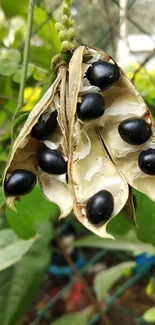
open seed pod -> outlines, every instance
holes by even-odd
[[[124,211],[128,214],[130,219],[134,220],[134,207],[131,192],[129,197],[129,192],[128,185],[144,193],[153,200],[155,200],[155,160],[155,146],[153,124],[150,113],[145,103],[133,85],[124,73],[111,58],[104,52],[100,50],[81,46],[75,50],[70,62],[69,71],[70,111],[70,152],[69,156],[70,162],[70,171],[69,175],[72,185],[72,191],[74,198],[74,212],[80,222],[89,229],[99,236],[110,237],[106,231],[107,223],[125,206]],[[110,192],[113,199],[113,205],[111,199],[107,196],[107,203],[104,197],[104,193],[100,193],[101,190]],[[108,210],[108,199],[112,208]],[[101,96],[103,99],[104,110],[101,103]],[[108,213],[103,213],[103,206]],[[95,209],[94,214],[91,212]],[[151,147],[152,151],[148,151]]]
[[[4,174],[4,191],[7,203],[13,208],[15,198],[27,193],[35,186],[37,176],[44,194],[51,202],[55,202],[60,208],[62,217],[66,217],[73,208],[76,217],[85,227],[101,237],[111,237],[106,230],[108,222],[123,209],[129,219],[134,223],[134,207],[131,187],[135,187],[155,201],[155,194],[154,190],[155,176],[155,147],[153,125],[149,111],[144,102],[132,84],[115,62],[103,51],[80,46],[73,52],[68,71],[65,66],[60,67],[55,81],[32,111],[14,144],[11,155]]]
[[[67,184],[66,177],[66,173],[68,157],[68,147],[66,138],[67,136],[67,125],[65,115],[65,97],[66,69],[65,67],[61,67],[55,81],[36,105],[29,115],[27,120],[24,125],[13,146],[10,158],[6,167],[4,175],[4,192],[7,204],[14,209],[14,200],[20,196],[28,193],[35,185],[37,176],[44,194],[51,202],[55,202],[60,208],[61,213],[61,217],[67,216],[72,209],[72,197]],[[56,171],[47,173],[47,172],[50,167],[49,159],[54,159]],[[59,162],[59,170],[57,170],[57,162]],[[43,165],[43,169],[39,168]]]

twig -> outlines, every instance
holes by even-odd
[[[32,30],[33,16],[34,6],[35,0],[29,0],[28,14],[27,25],[27,29],[25,41],[24,53],[23,60],[22,71],[20,87],[19,92],[17,107],[12,121],[12,131],[11,129],[12,136],[12,140],[13,138],[13,132],[15,119],[16,115],[23,105],[24,97],[24,90],[27,74],[28,64],[29,52],[30,46],[30,42]]]
[[[103,325],[110,325],[110,322],[106,315],[104,315],[101,313],[102,309],[99,303],[95,298],[91,292],[86,282],[82,276],[81,275],[79,271],[76,267],[76,266],[73,261],[70,257],[66,252],[62,244],[61,243],[61,239],[59,236],[55,235],[55,239],[60,250],[63,256],[68,264],[72,269],[74,273],[79,279],[82,284],[86,294],[88,298],[92,303],[95,306],[96,310],[100,315],[101,320],[103,321]]]
[[[0,94],[0,99],[3,99],[11,101],[15,103],[17,103],[17,100],[14,98],[10,96],[4,94]]]
[[[136,69],[132,78],[131,80],[133,83],[137,74],[141,69],[141,68],[145,66],[145,65],[155,54],[155,49],[153,49],[144,60],[137,69]]]
[[[116,31],[115,28],[116,28],[114,24],[113,25],[113,20],[110,14],[109,5],[108,5],[106,0],[103,0],[104,11],[105,11],[107,19],[109,26],[111,29],[111,33],[112,39],[111,39],[113,50],[113,54],[114,56],[116,51],[115,40]]]

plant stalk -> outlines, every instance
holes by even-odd
[[[13,139],[14,125],[16,116],[19,111],[23,105],[24,103],[24,91],[27,74],[28,64],[29,55],[30,45],[31,36],[32,32],[33,16],[35,0],[29,0],[28,12],[27,25],[25,41],[25,44],[23,57],[22,72],[20,85],[19,94],[18,98],[17,107],[14,114],[12,122],[12,131],[11,129],[12,137],[12,141]]]

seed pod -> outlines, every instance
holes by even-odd
[[[155,201],[155,180],[141,165],[141,157],[143,153],[151,149],[155,150],[153,123],[148,109],[133,85],[113,60],[103,51],[80,46],[73,53],[68,69],[61,67],[56,80],[30,114],[14,145],[12,154],[5,173],[9,174],[16,169],[24,169],[31,171],[37,175],[43,192],[50,201],[58,204],[61,211],[61,217],[67,216],[72,209],[78,220],[87,228],[101,237],[112,237],[106,230],[108,222],[123,209],[128,218],[134,223],[134,209],[131,186],[142,192]],[[41,142],[31,137],[31,130],[38,122],[41,115],[50,111],[57,111],[58,125],[48,140],[41,141],[51,150],[57,150],[61,152],[67,165],[67,174],[58,175],[48,174],[37,165],[37,154]],[[119,134],[119,126],[127,119],[137,119],[145,122],[139,122],[145,124],[145,137],[132,144],[135,139],[135,123],[134,130],[125,143],[121,131]],[[97,62],[103,62],[102,66],[111,67],[114,73],[111,84],[109,80],[109,70],[106,70],[103,87],[97,87],[100,85],[89,80],[88,71]],[[94,94],[94,98],[102,98],[104,106],[98,115],[98,107],[94,106],[94,111],[88,109],[86,118],[82,118],[81,112],[78,107],[78,103],[82,103],[88,94]],[[8,204],[13,206],[14,198],[6,197]],[[97,219],[102,214],[102,220]],[[102,200],[96,201],[96,197]],[[100,193],[104,194],[101,199]]]
[[[69,69],[70,109],[70,126],[69,131],[70,137],[69,172],[69,178],[72,184],[71,188],[74,198],[74,212],[80,222],[85,226],[96,234],[102,237],[110,237],[106,230],[107,224],[119,211],[123,209],[129,219],[134,223],[134,207],[131,193],[129,197],[129,185],[148,195],[151,199],[155,200],[155,180],[143,172],[138,165],[138,158],[140,153],[146,148],[154,148],[153,139],[154,130],[152,120],[148,108],[132,84],[121,69],[117,65],[107,54],[100,50],[83,47],[79,47],[75,51],[70,62]],[[91,224],[87,217],[86,208],[90,198],[97,193],[102,190],[110,192],[114,199],[114,206],[113,211],[109,219],[101,224]],[[89,93],[98,93],[104,97],[105,105],[105,111],[103,115],[96,120],[82,121],[77,120],[77,102],[82,102],[84,96]],[[125,142],[120,135],[118,131],[118,125],[129,118],[140,119],[145,127],[145,134],[134,145]],[[111,84],[105,79],[104,87],[89,79],[90,67],[100,61],[112,64],[118,73]],[[130,138],[130,143],[134,140]]]
[[[79,221],[87,228],[96,234],[102,237],[111,237],[106,230],[107,223],[123,208],[128,198],[128,186],[121,172],[114,165],[108,155],[103,142],[100,125],[106,111],[100,119],[95,120],[93,119],[86,123],[77,119],[76,114],[77,106],[77,102],[82,101],[83,95],[94,92],[98,93],[99,89],[96,87],[90,85],[84,76],[90,64],[85,63],[91,60],[95,52],[96,51],[83,47],[79,47],[74,53],[70,62],[69,69],[69,86],[70,94],[69,99],[70,115],[69,123],[70,145],[68,174],[70,182],[70,186],[74,200],[74,212]],[[110,206],[110,214],[108,211],[108,217],[106,220],[102,220],[100,223],[90,220],[87,209],[90,201],[88,200],[101,191],[109,192],[113,202]],[[99,95],[104,97],[102,91]]]
[[[67,158],[67,145],[66,141],[67,133],[66,120],[64,116],[65,91],[66,71],[66,67],[61,67],[58,74],[57,78],[34,108],[29,115],[27,120],[15,142],[4,174],[4,192],[8,205],[14,209],[14,201],[16,196],[26,194],[28,191],[27,187],[23,193],[19,183],[19,182],[14,183],[13,189],[7,185],[11,186],[8,180],[9,177],[10,181],[16,174],[16,170],[25,170],[24,177],[25,182],[30,181],[29,174],[34,175],[35,179],[37,175],[40,184],[46,197],[51,201],[57,203],[61,211],[61,216],[66,216],[72,209],[72,198],[65,178],[60,175],[48,175],[38,167],[37,158],[37,154],[42,140],[44,141],[45,145],[51,149],[60,149]],[[35,182],[31,182],[30,187],[33,187]],[[61,89],[61,94],[59,93],[59,89]],[[57,116],[57,123],[55,119]]]

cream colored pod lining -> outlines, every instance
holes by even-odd
[[[19,169],[23,169],[31,171],[37,175],[41,187],[44,194],[50,202],[55,202],[59,206],[61,213],[61,217],[67,216],[71,211],[73,207],[73,202],[72,197],[66,182],[66,175],[53,175],[47,174],[39,168],[37,162],[36,157],[37,151],[41,143],[41,141],[32,138],[30,133],[33,127],[38,121],[40,116],[44,113],[52,111],[57,110],[58,114],[58,126],[54,133],[48,141],[43,141],[46,145],[48,147],[52,149],[58,149],[62,151],[68,160],[65,138],[65,127],[64,112],[61,111],[61,108],[64,109],[65,101],[65,92],[62,88],[66,79],[66,69],[62,68],[59,72],[57,77],[54,83],[50,87],[38,103],[34,108],[29,115],[27,120],[24,125],[13,146],[10,158],[6,167],[4,175],[4,179],[10,175],[12,171]],[[15,197],[9,197],[5,192],[6,201],[9,206],[14,209],[14,203]]]
[[[59,205],[61,212],[61,217],[67,216],[73,208],[76,217],[84,226],[99,236],[104,237],[111,237],[106,230],[108,222],[122,210],[126,206],[126,211],[133,213],[133,206],[131,198],[131,190],[129,196],[129,185],[148,195],[151,199],[155,200],[155,194],[154,189],[155,177],[149,176],[143,173],[138,166],[138,157],[140,152],[146,148],[155,146],[153,142],[153,135],[144,145],[136,146],[129,145],[122,140],[118,132],[118,126],[120,122],[130,117],[136,116],[145,118],[148,123],[152,123],[150,114],[144,102],[132,84],[120,69],[120,79],[109,89],[102,91],[97,87],[91,85],[86,77],[86,73],[91,64],[99,60],[115,63],[104,51],[89,48],[81,46],[76,49],[73,54],[69,64],[69,69],[61,67],[55,81],[32,111],[14,144],[10,159],[7,166],[4,178],[16,169],[23,168],[34,172],[38,177],[42,189],[47,199]],[[30,134],[32,128],[37,122],[41,114],[50,110],[57,110],[58,114],[58,126],[56,130],[49,140],[45,141],[46,146],[52,149],[59,149],[64,155],[68,163],[68,181],[66,181],[66,175],[53,175],[45,173],[38,167],[36,159],[36,154],[40,141],[33,139]],[[98,225],[94,225],[87,220],[86,206],[89,198],[101,190],[106,190],[110,192],[114,199],[114,208],[111,217],[105,222]],[[76,114],[77,104],[86,93],[98,92],[105,98],[105,112],[101,118],[85,123],[78,119]],[[7,203],[13,208],[13,203],[15,198],[6,196]]]

